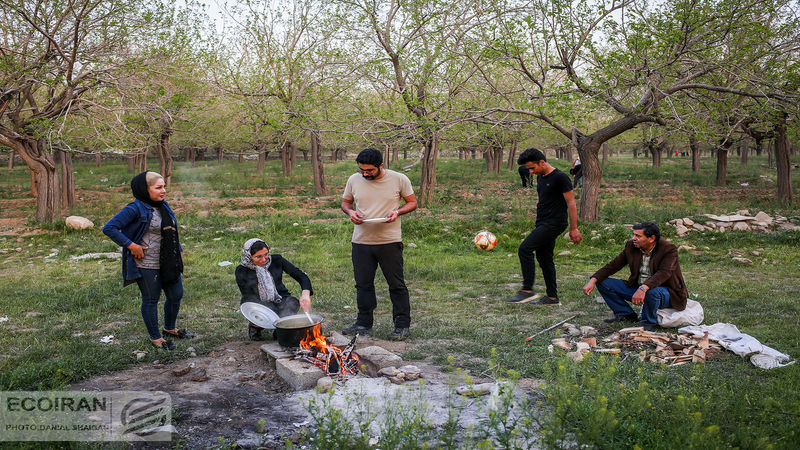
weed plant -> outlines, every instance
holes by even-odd
[[[580,289],[593,272],[620,252],[631,232],[623,225],[643,220],[657,221],[668,240],[696,248],[679,256],[690,293],[705,306],[705,323],[728,322],[794,359],[798,358],[800,233],[697,233],[680,238],[664,222],[674,218],[726,213],[741,209],[798,217],[798,210],[775,204],[774,170],[766,167],[766,157],[752,157],[747,167],[729,160],[729,186],[714,187],[713,161],[704,158],[699,173],[691,173],[689,158],[666,158],[660,169],[651,168],[649,160],[611,157],[604,169],[598,222],[579,224],[584,240],[579,246],[559,237],[555,251],[561,306],[508,305],[505,300],[521,286],[517,247],[533,226],[537,191],[520,187],[516,167],[500,174],[486,174],[483,160],[442,160],[438,166],[436,201],[403,218],[405,273],[412,300],[412,330],[403,357],[447,366],[450,357],[456,366],[477,376],[491,376],[492,348],[496,348],[495,364],[524,378],[544,378],[547,396],[531,408],[552,413],[547,422],[537,415],[547,446],[678,448],[689,447],[798,448],[797,419],[800,415],[800,370],[797,365],[766,371],[754,368],[747,360],[724,353],[702,365],[664,367],[628,358],[590,358],[576,365],[546,351],[555,330],[527,342],[523,338],[577,313],[576,324],[596,326],[603,336],[617,329],[602,322],[609,308],[584,295]],[[60,389],[82,379],[139,365],[188,357],[185,351],[161,355],[151,349],[139,314],[139,292],[135,286],[122,287],[119,259],[72,259],[89,253],[120,252],[99,228],[131,199],[126,165],[107,161],[101,167],[75,162],[78,203],[73,211],[95,222],[93,230],[68,230],[61,221],[45,227],[28,220],[34,213],[27,168],[4,169],[0,187],[0,305],[0,339],[0,390]],[[233,278],[243,242],[252,237],[260,237],[308,274],[314,285],[313,310],[323,315],[326,330],[350,325],[356,313],[350,252],[352,226],[338,209],[345,181],[356,169],[353,160],[325,164],[330,196],[314,197],[310,165],[301,161],[290,177],[282,177],[279,161],[270,160],[260,174],[253,162],[178,163],[166,198],[177,212],[186,265],[180,324],[199,335],[191,344],[199,354],[206,354],[225,341],[246,339],[246,322],[238,311],[239,293]],[[380,338],[392,330],[390,301],[380,271],[376,280],[378,303],[374,333]],[[497,234],[499,245],[489,253],[476,249],[470,239],[482,228]],[[464,429],[450,428],[436,439],[438,447],[482,440],[468,441]],[[389,166],[407,174],[418,187],[420,164],[401,160]],[[140,362],[131,354],[135,350],[150,351]],[[570,162],[554,159],[554,165],[566,171]],[[732,261],[738,255],[752,259],[752,265]],[[114,344],[102,344],[99,338],[114,334]],[[800,176],[793,173],[793,189],[798,193]],[[287,287],[296,294],[300,287],[287,279]],[[544,291],[539,273],[535,289]]]

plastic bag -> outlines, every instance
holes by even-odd
[[[657,310],[657,319],[660,326],[665,328],[686,326],[689,325],[698,325],[702,323],[704,319],[704,312],[700,303],[691,299],[687,299],[687,303],[686,307],[683,311],[679,311],[672,308],[665,308]]]

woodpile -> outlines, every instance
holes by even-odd
[[[670,366],[676,366],[692,362],[703,363],[708,359],[716,355],[723,348],[717,343],[709,340],[707,331],[703,337],[698,337],[688,334],[679,334],[645,331],[643,327],[631,327],[619,330],[603,340],[609,347],[627,347],[639,350],[639,360],[666,364]]]
[[[725,215],[703,214],[709,219],[701,223],[695,221],[689,218],[680,218],[671,220],[667,223],[675,228],[678,236],[684,236],[688,234],[692,231],[711,231],[720,232],[735,231],[768,232],[777,231],[798,230],[800,227],[792,223],[788,218],[781,216],[772,217],[762,211],[758,212],[755,216],[751,216],[749,210],[741,210]]]
[[[603,339],[600,346],[595,337],[584,337],[574,343],[569,339],[573,336],[553,338],[547,350],[552,353],[555,347],[570,352],[566,354],[575,361],[581,361],[589,352],[605,354],[618,355],[622,354],[623,349],[637,351],[639,360],[665,364],[671,366],[677,366],[692,362],[697,363],[703,363],[708,359],[713,357],[723,348],[717,343],[709,340],[707,332],[704,337],[696,337],[689,334],[679,334],[645,331],[643,327],[632,327],[622,329]]]

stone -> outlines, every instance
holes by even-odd
[[[456,388],[456,393],[460,395],[473,397],[482,396],[490,394],[495,384],[496,383],[483,383],[471,385],[461,386]]]
[[[591,349],[591,345],[589,343],[585,342],[581,341],[583,342],[578,342],[576,345],[576,351],[584,353],[589,351]]]
[[[389,377],[393,377],[397,376],[400,372],[396,367],[392,366],[388,367],[384,367],[378,371],[378,375]]]
[[[566,256],[571,254],[572,253],[568,250],[564,250],[566,251],[559,252],[557,256]]]
[[[746,222],[737,222],[732,226],[733,231],[747,231],[750,229]]]
[[[584,357],[584,353],[580,351],[574,351],[576,352],[571,352],[566,355],[576,362],[578,362],[582,361]]]
[[[326,336],[326,341],[331,345],[341,348],[343,348],[348,345],[351,339],[335,331],[331,331],[329,336]]]
[[[389,377],[388,379],[391,383],[396,384],[404,384],[404,379],[399,377]]]
[[[203,382],[208,380],[209,378],[207,375],[206,368],[202,368],[197,370],[193,376],[192,375],[191,381],[196,382]]]
[[[133,353],[138,361],[144,358],[147,354],[147,352],[146,351],[136,350],[137,351],[133,351]]]
[[[592,336],[597,334],[597,330],[593,327],[589,326],[582,326],[581,325],[580,330],[582,336]]]
[[[69,216],[65,219],[65,223],[67,227],[72,229],[81,230],[95,227],[92,221],[86,218],[79,216]]]
[[[178,369],[174,369],[172,370],[172,374],[177,377],[179,377],[187,374],[191,371],[191,367],[190,366],[186,366],[186,367]]]
[[[275,362],[278,375],[295,390],[304,390],[314,388],[321,377],[328,377],[321,368],[311,364],[297,360],[289,359],[278,359]]]
[[[265,354],[268,360],[271,367],[275,368],[276,366],[275,362],[280,359],[287,359],[295,356],[291,353],[286,351],[276,342],[271,343],[264,344],[260,346],[261,352]]]
[[[597,345],[596,338],[592,337],[590,338],[583,338],[581,339],[581,343],[585,343],[589,345],[590,348],[598,346]]]
[[[693,226],[695,223],[692,219],[688,218],[683,218],[683,225],[687,227]]]
[[[673,224],[677,226],[683,226],[684,224],[684,223],[683,219],[674,219]]]
[[[416,244],[412,242],[413,243],[409,243],[408,242],[407,247],[412,248],[418,248],[417,244]]]
[[[334,381],[330,377],[326,376],[317,380],[316,386],[319,391],[323,392],[327,392],[334,388]]]
[[[241,374],[237,376],[237,381],[241,382],[245,382],[250,380],[251,378],[249,375]]]
[[[682,236],[688,234],[690,230],[684,226],[682,225],[678,225],[676,228],[676,233],[680,236]]]
[[[558,341],[555,341],[551,344],[555,347],[562,348],[560,349],[567,350],[572,350],[572,345],[570,342],[563,339],[559,339]]]
[[[264,380],[267,376],[267,372],[263,371],[257,371],[254,377],[257,380]]]
[[[737,214],[745,216],[749,216],[750,214],[749,210],[745,209],[740,209],[742,210],[737,210],[736,213]]]
[[[705,231],[706,229],[706,227],[698,223],[693,223],[692,227],[694,230],[701,231]]]
[[[755,215],[755,219],[759,222],[762,222],[770,226],[773,222],[773,218],[767,214],[762,211],[758,211],[760,212]]]
[[[405,373],[405,374],[414,373],[418,374],[422,372],[420,370],[417,366],[411,365],[405,365],[398,368],[399,371]]]
[[[414,381],[420,378],[421,374],[418,372],[408,372],[410,373],[405,373],[403,378],[408,381]]]
[[[754,264],[753,263],[750,259],[741,257],[733,257],[732,260],[738,262],[750,265]]]
[[[393,366],[397,367],[402,365],[403,359],[393,353],[378,346],[369,346],[355,351],[354,353],[358,356],[366,372],[370,376],[375,377],[380,369]]]

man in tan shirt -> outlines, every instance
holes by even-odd
[[[403,273],[403,249],[400,216],[413,211],[417,208],[417,203],[410,181],[406,175],[383,168],[382,152],[374,149],[365,149],[355,158],[360,171],[349,177],[342,198],[341,208],[355,225],[352,238],[352,258],[357,294],[358,315],[354,324],[342,331],[345,335],[367,334],[373,325],[373,312],[377,305],[374,283],[376,268],[380,266],[389,287],[394,326],[394,330],[388,337],[393,340],[404,340],[409,336],[410,320],[410,300]]]

